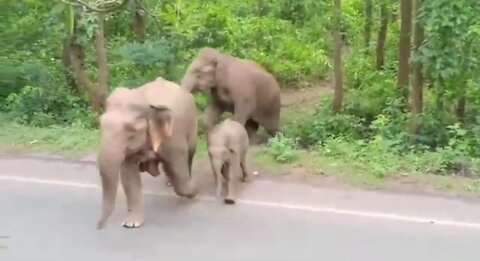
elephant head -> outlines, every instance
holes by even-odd
[[[216,77],[217,65],[222,55],[220,52],[212,48],[204,48],[200,50],[198,55],[192,62],[187,69],[181,81],[181,86],[189,91],[193,93],[198,90],[202,91],[206,91],[216,86]]]
[[[101,178],[103,198],[102,207],[102,214],[97,224],[98,229],[102,228],[114,209],[121,167],[127,157],[145,149],[151,144],[155,153],[159,150],[162,140],[168,138],[172,132],[172,118],[169,108],[158,106],[150,106],[145,98],[145,94],[139,89],[135,89],[117,88],[107,99],[106,106],[106,111],[100,117],[101,142],[97,161]]]
[[[172,134],[173,122],[172,112],[168,107],[159,105],[155,106],[156,105],[150,105],[147,120],[148,118],[149,133],[150,141],[154,152],[158,152],[161,146],[162,141],[169,138]]]

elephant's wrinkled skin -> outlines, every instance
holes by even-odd
[[[102,214],[97,224],[98,229],[102,228],[113,211],[118,187],[119,176],[126,195],[128,213],[123,223],[124,227],[139,227],[144,223],[143,207],[143,199],[141,191],[141,182],[139,169],[140,157],[138,153],[151,150],[156,154],[153,160],[158,159],[162,164],[164,172],[172,183],[176,194],[190,198],[196,196],[196,190],[192,180],[191,167],[196,148],[198,112],[192,94],[175,84],[160,77],[155,80],[135,89],[117,88],[107,97],[106,110],[100,117],[101,143],[98,158],[98,166],[102,184],[103,202]],[[140,164],[143,171],[147,167]]]
[[[204,122],[206,133],[210,131],[214,125],[217,118],[224,112],[230,112],[234,114],[233,119],[244,125],[250,138],[255,134],[258,129],[259,125],[263,126],[269,135],[274,136],[279,128],[279,120],[281,107],[280,98],[280,88],[275,78],[268,72],[258,64],[253,61],[239,58],[220,52],[215,49],[206,47],[202,49],[186,70],[180,85],[191,92],[195,92],[197,90],[209,92],[213,101],[205,110],[205,118]]]
[[[216,196],[220,197],[222,186],[222,175],[227,183],[227,193],[224,200],[225,204],[234,204],[236,199],[235,186],[235,179],[241,175],[243,182],[248,182],[251,178],[251,174],[248,168],[246,159],[249,146],[249,139],[245,128],[238,122],[227,118],[216,126],[209,132],[207,140],[208,151],[215,179],[216,187]]]

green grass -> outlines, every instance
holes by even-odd
[[[298,160],[286,163],[281,163],[275,160],[274,156],[268,147],[261,147],[252,149],[252,157],[253,163],[269,174],[284,173],[283,168],[293,166],[298,167],[303,169],[303,173],[312,177],[333,177],[337,182],[355,187],[373,189],[393,189],[401,191],[412,191],[421,192],[434,192],[440,194],[448,194],[469,196],[480,197],[480,178],[469,178],[450,175],[436,175],[417,172],[403,172],[393,173],[386,176],[379,175],[374,172],[370,166],[353,162],[347,159],[327,157],[317,152],[302,150],[297,151],[298,155]]]
[[[35,152],[61,154],[67,157],[79,157],[96,150],[98,146],[99,134],[97,130],[93,130],[76,128],[57,127],[43,128],[39,128],[26,126],[15,123],[5,115],[0,115],[0,122],[2,122],[0,129],[0,146],[4,152]]]
[[[79,158],[96,152],[98,148],[100,135],[98,130],[69,127],[53,127],[45,128],[31,127],[14,123],[6,114],[0,114],[0,147],[3,152],[32,153],[47,153],[59,155],[69,158]],[[198,155],[207,156],[206,147],[206,143],[203,137],[199,136],[199,140],[197,144],[197,151]]]

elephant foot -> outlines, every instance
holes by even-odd
[[[126,228],[137,228],[143,225],[144,221],[143,215],[132,212],[128,212],[127,216],[125,217],[123,223],[122,221],[122,226]]]
[[[228,205],[232,205],[235,204],[235,199],[231,198],[225,198],[224,201],[224,203]]]

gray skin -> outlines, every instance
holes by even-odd
[[[213,102],[206,108],[204,123],[206,134],[212,129],[217,119],[225,112],[233,113],[233,120],[237,121],[246,127],[250,139],[257,132],[259,125],[263,126],[270,136],[274,136],[279,129],[279,120],[281,108],[280,95],[280,88],[275,78],[261,66],[253,61],[245,59],[241,59],[221,52],[215,49],[206,47],[201,49],[196,57],[188,67],[181,81],[181,86],[191,92],[201,91],[210,93]]]
[[[164,172],[172,183],[175,193],[180,196],[191,198],[195,196],[197,192],[192,179],[191,170],[194,155],[196,151],[198,120],[198,111],[194,101],[193,95],[174,83],[159,77],[153,81],[134,89],[117,88],[107,97],[106,110],[100,117],[101,140],[97,163],[101,179],[103,196],[102,213],[97,225],[97,229],[102,229],[114,209],[120,173],[120,179],[126,195],[128,211],[123,223],[124,228],[140,227],[144,221],[143,199],[141,191],[142,186],[140,177],[139,158],[139,153],[152,149],[163,168]]]
[[[227,204],[235,204],[236,197],[235,178],[242,176],[242,182],[250,182],[252,175],[248,168],[246,159],[249,146],[249,139],[245,128],[238,122],[227,118],[223,121],[215,126],[208,134],[207,141],[208,151],[214,175],[216,187],[216,197],[220,197],[222,188],[222,175],[227,183],[227,193],[223,203]]]

